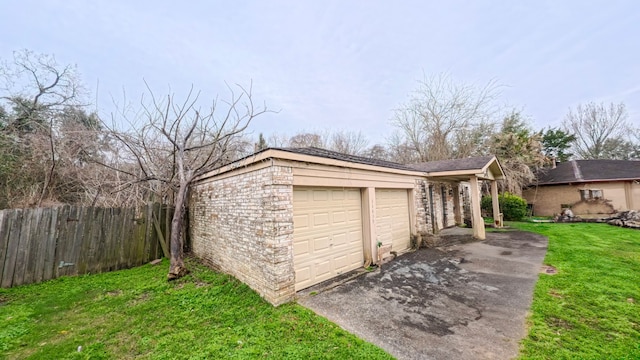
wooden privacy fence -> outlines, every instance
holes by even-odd
[[[170,208],[157,203],[137,208],[105,208],[66,206],[54,208],[14,209],[0,210],[0,284],[3,288],[44,281],[62,276],[104,272],[133,267],[167,255],[171,213]]]

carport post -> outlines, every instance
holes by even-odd
[[[498,189],[496,180],[492,180],[491,183],[492,208],[493,213],[494,225],[500,229],[503,225],[503,220],[501,214],[500,215],[499,200]]]
[[[484,225],[484,221],[481,214],[480,197],[479,182],[476,176],[470,176],[471,199],[472,221],[473,232],[473,236],[478,239],[483,240],[486,238],[485,230]]]

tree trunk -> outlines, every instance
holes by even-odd
[[[175,206],[171,226],[170,249],[171,249],[170,262],[170,268],[167,276],[168,280],[174,280],[182,277],[188,274],[189,270],[184,266],[183,251],[183,247],[182,226],[184,219],[186,199],[189,187],[188,184],[181,184],[176,195],[174,206]]]

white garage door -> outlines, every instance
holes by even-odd
[[[359,189],[304,188],[294,188],[293,212],[294,216],[294,250],[295,290],[300,290],[359,267],[363,265],[363,251],[362,228],[361,199]]]
[[[376,189],[376,231],[377,241],[382,242],[383,245],[392,245],[392,251],[402,252],[410,249],[410,227],[408,201],[408,195],[407,190],[387,189]]]

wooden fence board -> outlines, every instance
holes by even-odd
[[[117,239],[118,249],[118,269],[122,269],[126,267],[125,246],[126,241],[125,240],[127,237],[130,217],[129,213],[129,209],[123,209],[121,215],[120,224],[119,235]]]
[[[9,222],[8,226],[7,241],[7,247],[3,269],[3,276],[0,285],[3,287],[11,287],[13,284],[13,275],[15,271],[15,266],[20,235],[19,234],[21,222],[21,210],[13,209],[11,210],[5,210],[8,212],[7,217]]]
[[[2,276],[4,269],[4,264],[7,251],[8,240],[9,236],[9,210],[0,210],[0,283],[2,280]]]
[[[45,263],[45,259],[48,234],[51,217],[51,208],[41,208],[41,215],[38,227],[38,235],[36,239],[37,249],[35,256],[35,263],[32,264],[34,270],[33,277],[31,282],[42,282]]]
[[[105,209],[105,219],[103,228],[105,241],[104,245],[104,249],[101,262],[100,272],[106,272],[114,270],[115,263],[114,254],[115,250],[113,242],[113,236],[115,228],[115,218],[116,220],[115,211],[117,209]]]
[[[65,222],[65,226],[67,227],[68,235],[64,240],[66,243],[65,249],[58,266],[60,276],[71,275],[78,272],[74,271],[77,266],[77,259],[75,256],[78,246],[79,247],[81,240],[76,240],[82,238],[82,233],[83,229],[82,224],[84,223],[83,214],[84,207],[72,207],[70,210],[69,215]]]
[[[44,262],[43,269],[43,281],[49,280],[53,278],[55,262],[56,242],[56,235],[58,223],[58,215],[62,208],[51,208],[51,214],[49,224],[49,229],[47,233],[45,252]]]
[[[94,208],[92,223],[92,228],[90,238],[89,256],[87,260],[87,268],[89,273],[95,273],[99,272],[100,265],[101,259],[101,252],[103,239],[102,238],[102,230],[104,218],[104,208]]]
[[[75,275],[79,274],[80,259],[79,256],[83,244],[85,228],[90,228],[90,220],[87,216],[89,208],[85,207],[81,207],[70,213],[70,217],[67,221],[67,224],[71,233],[67,239],[70,245],[67,249],[66,254],[66,260],[63,260],[69,265],[63,265],[63,274],[68,275]]]
[[[109,216],[110,214],[108,209],[101,208],[101,216],[99,216],[100,220],[99,233],[97,238],[98,242],[96,248],[95,264],[93,267],[94,271],[99,273],[105,271],[104,268],[108,267],[107,261],[108,257],[107,250],[107,240],[111,218]]]
[[[28,284],[34,282],[35,273],[38,254],[41,233],[42,233],[41,225],[43,210],[42,208],[36,208],[31,216],[31,220],[29,234],[27,241],[28,245],[27,249],[27,253],[25,257],[25,266],[23,275],[22,284]]]
[[[97,209],[86,207],[83,210],[82,224],[83,226],[82,231],[80,234],[79,245],[76,252],[74,254],[77,266],[75,267],[76,271],[75,275],[88,273],[90,270],[88,264],[89,264],[89,260],[92,255],[91,253],[93,245],[93,233],[96,226],[96,215]]]
[[[30,247],[30,239],[31,225],[33,217],[28,215],[23,212],[23,220],[21,223],[18,249],[16,259],[16,265],[13,278],[13,286],[18,286],[23,284],[25,273],[27,266]]]
[[[23,220],[20,225],[20,231],[19,242],[13,279],[13,286],[17,286],[22,285],[28,261],[30,245],[30,234],[31,230],[32,216],[28,216],[27,212],[23,212]]]
[[[56,278],[63,275],[62,270],[59,266],[60,262],[64,260],[69,243],[67,239],[70,235],[69,227],[67,225],[67,220],[70,216],[71,208],[70,206],[64,206],[58,210],[58,217],[56,227],[56,247],[54,261],[52,268],[52,278]]]
[[[139,222],[137,226],[135,240],[135,249],[134,266],[143,262],[144,254],[144,245],[146,230],[146,222],[144,221],[144,217],[142,217],[143,213],[140,213],[141,217],[139,218]]]

